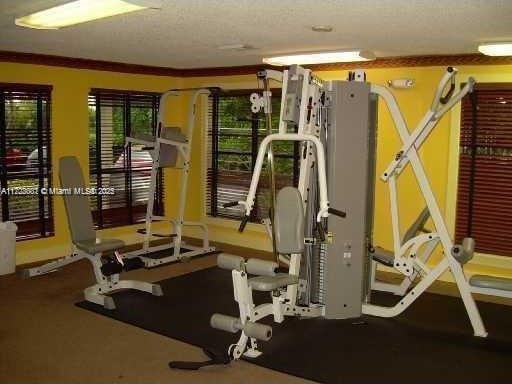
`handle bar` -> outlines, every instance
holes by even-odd
[[[329,209],[328,207],[328,213],[332,214],[341,218],[345,218],[347,216],[346,212],[335,209],[330,207]]]
[[[239,225],[238,232],[242,233],[244,230],[248,222],[249,222],[250,216],[246,215],[244,215],[241,220],[240,227]],[[235,201],[231,201],[233,202],[228,202],[223,204],[223,208],[227,208],[234,207],[238,205],[243,205],[243,202]]]
[[[242,233],[244,230],[250,218],[250,216],[245,215],[242,219],[239,227],[238,232]]]
[[[325,235],[327,232],[324,227],[321,221],[316,223],[318,235],[321,241],[324,242],[325,240]],[[346,216],[346,212],[338,210],[334,208],[328,208],[327,212],[330,214],[337,216],[341,218],[345,218]]]
[[[450,83],[450,88],[446,94],[440,98],[440,103],[444,105],[448,103],[454,92],[455,88],[455,78],[452,78],[451,85]]]

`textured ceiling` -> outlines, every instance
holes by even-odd
[[[261,63],[261,58],[270,54],[350,48],[362,48],[372,50],[379,57],[442,54],[476,53],[478,42],[512,40],[512,0],[504,0],[268,0],[162,0],[162,10],[148,10],[96,21],[58,30],[32,30],[15,26],[13,17],[22,15],[68,1],[62,0],[0,0],[0,50],[36,53],[178,68],[233,66]],[[247,44],[255,48],[247,51],[222,51],[217,47],[229,44]],[[310,26],[319,24],[334,26],[334,31],[330,33],[311,32]]]

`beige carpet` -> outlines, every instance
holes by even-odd
[[[200,349],[75,307],[74,303],[83,300],[82,289],[94,283],[92,269],[87,261],[82,261],[50,274],[25,280],[15,275],[0,277],[0,383],[7,383],[245,383],[305,383],[305,380],[273,371],[241,361],[232,363],[228,366],[209,367],[196,372],[170,370],[166,364],[171,360],[200,360],[206,358]],[[208,256],[185,263],[178,263],[151,270],[140,270],[122,274],[123,278],[157,281],[215,265],[215,256]],[[265,252],[251,251],[249,255],[246,250],[222,244],[220,248],[228,252],[253,257],[270,258]],[[458,295],[454,284],[436,282],[429,291],[451,295]],[[477,295],[482,299],[511,306],[512,300]],[[396,282],[397,275],[379,274],[387,282]]]
[[[54,273],[25,280],[13,275],[0,277],[0,382],[5,383],[231,383],[305,383],[302,379],[269,370],[244,362],[236,362],[228,366],[210,367],[197,372],[177,371],[170,370],[167,365],[168,361],[177,359],[188,360],[199,360],[205,358],[200,349],[75,307],[74,303],[82,300],[82,289],[93,284],[93,273],[87,261],[81,261]],[[215,256],[209,256],[186,263],[180,263],[151,270],[140,270],[122,274],[126,278],[156,281],[215,265]]]

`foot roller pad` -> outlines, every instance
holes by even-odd
[[[217,256],[217,266],[220,268],[230,270],[241,270],[243,265],[245,262],[244,258],[240,257],[241,256],[232,255],[224,253],[222,253]]]
[[[233,333],[243,330],[246,335],[250,337],[254,338],[258,340],[267,341],[271,339],[272,335],[272,329],[270,326],[249,321],[244,324],[242,324],[239,318],[237,318],[221,314],[213,314],[210,320],[211,327],[217,329]]]
[[[242,325],[240,319],[234,317],[221,314],[215,314],[211,316],[210,323],[210,327],[232,333],[236,333],[242,329]]]
[[[271,339],[272,335],[272,329],[270,326],[258,323],[247,321],[243,329],[244,333],[248,336],[254,338],[258,340],[267,341]]]

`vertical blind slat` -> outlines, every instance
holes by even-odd
[[[114,191],[113,195],[100,195],[91,197],[91,207],[95,224],[99,228],[106,228],[140,223],[145,220],[146,208],[149,196],[150,176],[153,161],[149,150],[141,146],[132,145],[130,150],[124,148],[125,138],[130,135],[140,133],[155,135],[159,99],[160,95],[156,93],[94,89],[89,94],[89,105],[90,137],[89,141],[90,163],[90,178],[91,186],[105,190],[110,188]],[[163,215],[163,177],[161,169],[158,174],[156,192],[154,198],[154,212],[159,215]]]

